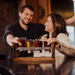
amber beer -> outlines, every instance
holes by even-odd
[[[30,47],[34,47],[34,40],[31,40],[30,43]]]
[[[23,43],[22,44],[20,47],[26,47],[26,37],[19,37],[19,42]]]
[[[31,40],[30,41],[30,47],[34,47],[34,39],[33,39]],[[30,51],[33,53],[33,50]]]

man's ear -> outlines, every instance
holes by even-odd
[[[19,12],[19,17],[21,17],[21,12]]]

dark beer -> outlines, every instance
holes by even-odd
[[[42,41],[39,41],[39,47],[42,47]]]
[[[42,47],[43,43],[43,41],[39,41],[39,47]],[[42,50],[39,51],[42,52]]]
[[[26,40],[20,40],[18,41],[22,43],[21,47],[26,47]]]
[[[23,44],[19,47],[26,47],[26,38],[24,37],[19,37],[19,42],[20,42]]]
[[[26,47],[26,37],[19,37],[19,43],[20,41],[22,45],[18,47]],[[27,57],[27,53],[26,50],[20,50],[20,57]]]
[[[44,47],[50,47],[50,45],[47,45],[47,41],[44,41]],[[51,50],[45,49],[45,51],[49,51]]]

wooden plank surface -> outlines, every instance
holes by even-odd
[[[55,64],[55,61],[21,61],[17,62],[19,61],[14,61],[13,64]]]
[[[46,57],[20,57],[18,58],[13,58],[13,61],[55,61],[55,59],[54,58]]]

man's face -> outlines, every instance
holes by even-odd
[[[27,25],[32,21],[33,15],[33,11],[29,10],[31,9],[25,8],[23,12],[24,13],[19,12],[20,21],[25,25]]]

